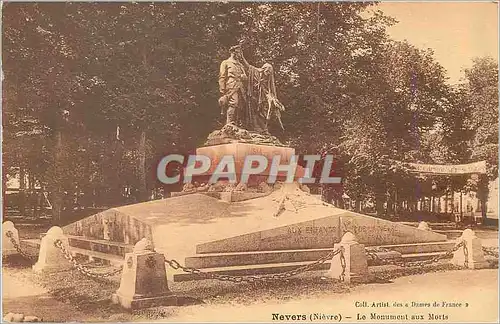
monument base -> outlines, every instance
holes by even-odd
[[[241,128],[235,125],[227,124],[222,129],[213,131],[214,132],[210,133],[204,145],[209,146],[224,144],[239,143],[245,143],[261,145],[284,146],[276,137],[269,134],[261,134],[249,131]]]
[[[136,296],[132,297],[123,295],[118,292],[112,295],[112,302],[115,304],[120,304],[123,308],[130,309],[140,309],[159,306],[176,306],[179,304],[178,297],[174,295],[166,295],[151,297],[146,297]]]
[[[280,146],[275,146],[237,142],[233,143],[201,147],[196,150],[196,154],[208,157],[211,161],[211,165],[208,171],[198,176],[194,177],[196,182],[203,183],[207,183],[213,174],[222,158],[226,156],[231,156],[234,161],[234,168],[238,184],[242,177],[245,160],[248,156],[256,155],[265,157],[267,161],[266,169],[258,174],[251,174],[246,182],[247,186],[257,186],[262,182],[267,183],[269,178],[272,162],[274,158],[279,158],[279,165],[289,165],[295,152],[294,148]],[[305,175],[304,168],[296,164],[294,179],[299,179]],[[285,181],[287,178],[287,172],[278,172],[276,176],[276,181]]]
[[[359,243],[368,246],[395,245],[436,242],[445,242],[448,238],[444,235],[389,221],[340,209],[328,204],[300,189],[299,185],[295,183],[276,188],[266,196],[235,202],[229,202],[200,193],[187,194],[182,196],[113,208],[68,225],[64,228],[67,234],[102,239],[104,229],[101,225],[105,219],[110,225],[110,241],[128,244],[132,244],[144,237],[151,238],[157,251],[167,255],[169,259],[183,260],[187,257],[198,254],[285,250],[316,249],[331,248],[340,241],[344,233],[348,231],[356,235]]]

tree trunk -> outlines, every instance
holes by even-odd
[[[444,205],[445,203],[444,210],[447,215],[448,214],[449,200],[449,190],[447,189],[445,193],[444,200]]]
[[[460,215],[460,219],[463,219],[463,194],[461,190],[460,192],[460,196],[459,207],[460,209],[459,213]],[[473,219],[474,221],[474,218]]]
[[[399,213],[399,211],[403,208],[401,207],[402,203],[403,202],[399,202],[398,199],[398,194],[397,190],[395,190],[394,195],[394,217],[397,217]]]
[[[146,169],[146,132],[143,125],[141,132],[139,146],[139,177],[138,200],[142,202],[149,200],[147,188]],[[147,74],[150,69],[148,58],[148,48],[147,44],[143,44],[142,49],[142,64],[145,71]]]
[[[100,208],[103,204],[109,206],[118,206],[122,205],[127,202],[123,194],[124,190],[124,183],[121,176],[120,172],[124,169],[122,164],[123,162],[123,154],[124,148],[122,143],[119,139],[114,142],[114,155],[112,160],[115,165],[114,172],[109,174],[111,181],[110,179],[109,191],[106,195],[106,199],[103,201],[97,202],[97,204]],[[99,200],[101,198],[102,192],[96,196]]]
[[[146,177],[146,133],[143,129],[140,136],[139,149],[139,199],[142,203],[142,201],[147,201],[148,197]]]
[[[480,200],[481,208],[482,224],[485,225],[487,221],[487,200],[488,199],[484,198]]]
[[[376,196],[376,213],[378,217],[381,217],[385,215],[385,210],[384,205],[386,200],[386,196],[381,194]]]
[[[52,188],[53,186],[52,195],[52,221],[53,225],[61,225],[61,213],[63,201],[62,180],[62,166],[63,162],[62,159],[63,151],[62,138],[62,134],[61,130],[57,130],[55,135],[54,160],[53,179]]]
[[[361,212],[361,202],[360,200],[356,200],[355,203],[355,211],[359,213]]]
[[[30,196],[29,194],[30,207],[30,211],[31,215],[29,215],[33,218],[36,218],[37,214],[37,205],[36,192],[35,185],[34,176],[32,172],[28,172],[28,180],[29,190]]]
[[[489,189],[488,185],[489,185],[488,179],[486,175],[481,175],[480,178],[478,185],[478,190],[476,195],[480,201],[480,202],[482,221],[483,226],[487,221],[487,202],[489,193]]]
[[[19,205],[20,212],[23,217],[25,216],[26,208],[26,188],[25,173],[25,169],[21,167],[20,170],[20,176]]]
[[[393,214],[394,210],[394,202],[393,197],[394,196],[390,195],[387,200],[387,215],[389,216]]]

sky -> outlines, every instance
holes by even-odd
[[[462,69],[471,66],[473,57],[490,56],[498,60],[498,3],[489,2],[382,2],[377,7],[387,15],[395,18],[400,22],[387,30],[395,40],[405,40],[420,48],[433,48],[436,60],[447,70],[450,84],[457,83],[464,75]]]

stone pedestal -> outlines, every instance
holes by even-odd
[[[467,263],[465,262],[466,258],[463,246],[454,252],[452,262],[453,264],[461,266],[466,266],[470,269],[478,269],[485,268],[489,267],[489,263],[485,260],[483,251],[481,241],[475,234],[472,229],[465,229],[461,237],[457,239],[457,243],[464,241],[466,245],[467,251]]]
[[[268,134],[261,134],[246,130],[235,125],[230,124],[226,124],[220,130],[216,130],[210,133],[204,145],[210,146],[223,144],[236,143],[245,143],[265,145],[280,146],[285,146],[275,136]]]
[[[234,164],[237,182],[240,182],[245,159],[248,155],[258,155],[266,157],[268,162],[265,170],[255,175],[250,175],[248,185],[255,186],[262,182],[267,182],[270,172],[273,157],[280,156],[280,165],[286,165],[290,164],[291,156],[295,154],[294,148],[244,143],[231,143],[197,148],[196,154],[206,156],[210,159],[211,163],[210,169],[201,175],[192,177],[201,182],[206,182],[214,172],[218,164],[224,156],[232,156],[234,159]],[[304,176],[304,170],[301,166],[297,166],[294,179],[300,178]],[[277,176],[277,180],[284,181],[286,178],[286,172],[279,172]]]
[[[54,242],[58,239],[62,241],[63,246],[67,249],[69,249],[69,243],[67,238],[60,227],[55,226],[50,228],[45,236],[41,240],[39,255],[38,260],[33,267],[33,272],[40,273],[59,271],[65,271],[71,269],[72,265],[64,256],[61,250],[54,245]]]
[[[354,280],[360,282],[364,282],[369,281],[370,277],[369,274],[366,254],[364,245],[358,243],[356,237],[351,232],[346,232],[343,236],[340,243],[334,245],[334,250],[340,248],[344,248],[345,272],[343,268],[341,258],[341,253],[334,256],[331,261],[331,266],[329,272],[329,276],[334,279],[342,279],[342,274],[344,278],[344,282],[350,282]]]
[[[132,253],[127,253],[125,257],[120,285],[120,287],[112,297],[113,303],[119,304],[123,307],[129,309],[135,309],[151,307],[163,305],[167,306],[172,305],[177,305],[177,297],[173,295],[168,288],[164,258],[163,255],[155,252],[151,242],[147,239],[143,239],[136,244]]]
[[[19,246],[20,243],[19,238],[18,231],[15,227],[13,222],[9,221],[7,221],[2,224],[3,237],[2,235],[2,256],[8,256],[18,254],[18,252],[14,246],[11,240],[12,239],[7,236],[8,231],[12,233],[12,237]]]

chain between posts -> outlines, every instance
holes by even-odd
[[[499,252],[493,247],[482,247],[483,252],[487,255],[492,256],[498,259],[499,257]]]
[[[344,248],[342,245],[340,248],[340,263],[342,268],[342,272],[340,276],[340,280],[343,281],[345,281],[346,263],[344,252]]]
[[[415,261],[411,261],[407,262],[399,260],[385,259],[381,259],[372,249],[371,251],[367,250],[366,252],[368,257],[380,265],[393,265],[401,267],[411,267],[428,265],[439,261],[439,260],[448,258],[454,254],[459,248],[463,247],[465,259],[464,264],[465,267],[468,267],[468,251],[467,246],[465,241],[460,241],[462,242],[456,244],[453,248],[442,255],[438,255],[429,260]],[[378,248],[379,251],[388,252],[389,250],[381,248]]]
[[[66,248],[60,239],[54,240],[54,245],[60,250],[64,257],[66,259],[81,273],[89,277],[94,278],[102,278],[109,277],[121,272],[122,268],[117,269],[106,273],[94,272],[90,271],[88,267],[78,263],[76,259],[72,255],[70,251]]]
[[[344,247],[333,250],[324,256],[309,264],[284,272],[266,275],[234,276],[204,272],[196,268],[182,266],[176,259],[169,260],[165,258],[165,262],[174,269],[180,269],[185,272],[197,275],[206,279],[213,279],[238,283],[243,282],[250,282],[280,280],[289,278],[305,272],[310,271],[340,253],[340,261],[342,269],[342,273],[340,276],[341,281],[345,280],[346,261],[344,254]],[[468,267],[468,249],[465,241],[461,241],[445,254],[436,256],[428,260],[406,262],[397,260],[381,259],[375,252],[366,250],[368,257],[382,265],[395,265],[401,267],[408,267],[428,265],[449,257],[461,247],[463,247],[465,259],[464,266]],[[53,244],[61,251],[63,255],[78,271],[87,276],[94,278],[102,278],[109,277],[121,272],[122,268],[117,269],[106,273],[98,273],[90,271],[88,267],[78,263],[77,261],[63,244],[61,240],[57,239]],[[15,249],[24,257],[30,259],[35,258],[21,250],[11,231],[7,231],[6,235],[10,240]],[[483,247],[483,252],[488,255],[498,258],[500,254],[493,248],[489,248]],[[386,249],[378,248],[377,251],[389,251]]]
[[[197,275],[205,279],[214,279],[222,281],[227,281],[236,283],[247,282],[254,282],[279,280],[286,279],[311,270],[331,259],[336,255],[340,253],[340,260],[342,268],[341,280],[344,281],[346,265],[344,254],[344,248],[342,247],[330,252],[312,263],[287,271],[279,273],[263,275],[236,276],[212,273],[204,272],[202,270],[195,268],[182,266],[176,259],[169,260],[165,258],[165,262],[173,269],[180,269],[185,272]]]
[[[20,247],[20,246],[14,237],[14,236],[13,232],[9,230],[5,233],[6,235],[10,240],[13,246],[20,255],[29,260],[33,261],[38,257],[35,255],[30,255],[23,251],[22,250]]]

